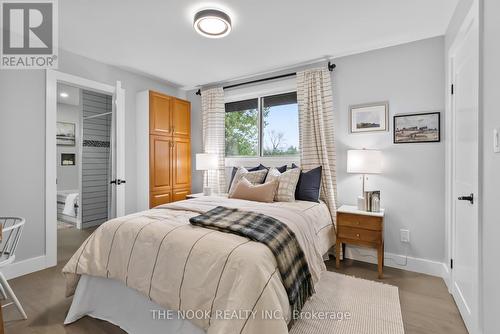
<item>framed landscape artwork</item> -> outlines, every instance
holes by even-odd
[[[388,131],[388,114],[389,106],[388,102],[377,102],[379,103],[374,103],[350,106],[350,133],[357,133],[381,131]]]
[[[394,115],[394,143],[415,143],[440,142],[440,112],[428,112],[430,113],[425,113],[401,115]]]
[[[76,128],[74,123],[58,122],[57,123],[56,135],[57,141],[57,145],[64,146],[75,146],[75,130]]]

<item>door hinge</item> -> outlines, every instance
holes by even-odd
[[[451,87],[451,95],[454,95],[454,84],[452,84]]]
[[[453,259],[450,259],[450,268],[453,269]]]

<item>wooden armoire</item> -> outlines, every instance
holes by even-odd
[[[149,116],[149,207],[151,208],[162,204],[185,199],[187,195],[191,193],[191,153],[190,130],[190,102],[178,98],[155,92],[149,90],[148,94]]]

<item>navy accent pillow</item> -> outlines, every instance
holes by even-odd
[[[322,165],[307,172],[301,172],[297,185],[295,195],[295,199],[298,200],[308,201],[315,202],[319,202],[319,197],[320,193],[322,170]],[[297,168],[299,167],[292,163],[292,168]]]
[[[276,168],[280,173],[282,173],[286,172],[287,168],[287,165],[283,165],[285,166],[277,167]]]
[[[233,181],[235,176],[238,169],[238,167],[233,167],[231,174],[231,177],[228,189],[228,193],[231,186],[231,185]],[[249,168],[245,167],[249,172],[254,171],[265,169],[269,169],[261,164],[258,165],[260,166],[254,167]]]

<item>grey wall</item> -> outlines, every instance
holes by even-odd
[[[28,220],[16,255],[18,261],[39,256],[45,254],[44,186],[45,172],[45,72],[40,70],[13,70],[0,72],[0,215],[20,215]],[[125,110],[126,166],[127,179],[126,190],[126,213],[134,212],[136,208],[135,181],[136,176],[135,113],[135,96],[138,91],[151,89],[183,98],[185,94],[173,85],[133,73],[61,50],[59,56],[59,71],[112,85],[118,80],[122,80],[122,85],[126,92]]]
[[[111,115],[97,117],[86,119],[86,117],[94,116],[112,111],[112,97],[102,94],[89,91],[83,90],[82,95],[83,123],[82,171],[82,197],[81,201],[82,225],[85,228],[90,226],[99,225],[108,220],[108,185],[110,181],[109,159],[110,153]]]
[[[482,57],[483,115],[482,123],[484,139],[482,169],[483,176],[482,185],[482,237],[483,269],[482,275],[483,279],[483,310],[484,314],[483,333],[487,334],[500,332],[500,318],[497,313],[500,308],[500,290],[498,286],[500,279],[500,267],[498,263],[498,257],[500,253],[500,219],[498,214],[500,181],[500,153],[493,153],[493,144],[492,135],[494,127],[500,130],[500,111],[498,107],[498,78],[500,78],[500,45],[499,41],[500,31],[500,21],[497,16],[500,11],[500,2],[496,0],[484,0],[484,29]]]
[[[27,220],[16,255],[16,259],[25,259],[45,254],[44,194],[45,164],[45,76],[43,72],[27,70],[19,71],[10,71],[2,70],[0,76],[0,214],[4,216],[22,216]]]
[[[74,123],[75,125],[75,134],[76,146],[57,146],[57,190],[75,190],[79,188],[78,169],[79,164],[81,163],[79,154],[80,130],[80,117],[81,107],[62,103],[57,103],[57,121],[63,122]],[[75,166],[61,166],[61,153],[71,153],[75,154]]]
[[[384,159],[384,172],[380,175],[369,177],[367,187],[381,190],[381,205],[386,208],[387,216],[385,222],[385,251],[397,254],[405,254],[404,244],[400,242],[400,228],[410,229],[411,240],[409,254],[414,257],[439,261],[444,261],[444,239],[445,231],[444,208],[444,171],[445,151],[444,143],[393,144],[392,116],[396,114],[430,111],[444,111],[444,39],[440,37],[357,55],[336,59],[337,67],[333,75],[336,124],[338,193],[340,203],[354,203],[355,198],[360,194],[360,177],[346,173],[346,150],[353,148],[377,148],[382,150]],[[390,131],[384,133],[362,134],[349,134],[349,105],[375,101],[389,101],[390,117]],[[444,112],[440,120],[444,123]]]
[[[394,114],[428,111],[444,111],[444,37],[439,37],[393,47],[335,59],[337,66],[333,73],[334,107],[336,127],[338,193],[340,204],[354,204],[356,197],[360,194],[361,182],[360,177],[346,173],[346,150],[353,148],[377,148],[383,150],[385,166],[383,175],[370,177],[367,187],[381,190],[382,204],[387,210],[385,230],[386,252],[405,255],[404,245],[400,243],[399,228],[408,228],[411,233],[411,245],[408,252],[410,256],[444,262],[444,239],[445,231],[444,208],[444,143],[408,144],[400,144],[396,145],[392,143],[392,118]],[[349,118],[348,105],[386,100],[390,103],[390,132],[367,134],[349,134]],[[192,133],[201,133],[201,117],[200,98],[191,91],[187,95],[192,104]],[[202,181],[200,172],[195,172],[193,176],[193,189],[201,191]],[[192,138],[192,154],[201,152],[201,138]],[[441,121],[444,125],[444,114]]]

